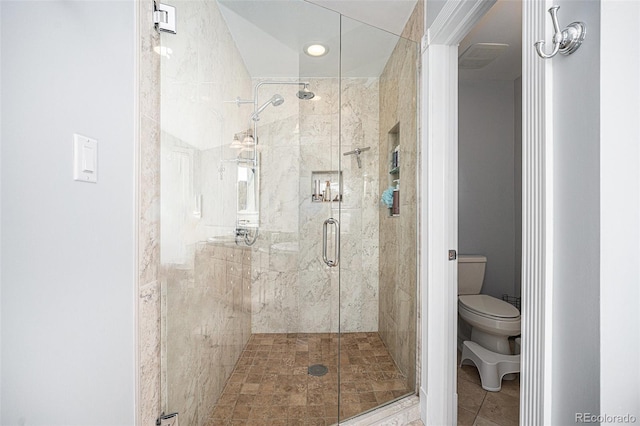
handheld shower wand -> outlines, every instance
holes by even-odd
[[[259,114],[270,105],[276,106],[276,107],[284,103],[284,98],[279,94],[275,94],[266,102],[254,111],[250,118],[254,121],[259,121],[260,119]]]

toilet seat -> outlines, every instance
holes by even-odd
[[[460,295],[458,299],[460,307],[468,311],[480,316],[501,321],[520,320],[520,312],[512,305],[504,301],[488,295],[480,294],[475,295]]]

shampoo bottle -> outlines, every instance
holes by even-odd
[[[326,187],[324,193],[324,201],[331,201],[331,192],[330,181],[326,181]]]

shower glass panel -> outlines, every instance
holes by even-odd
[[[344,196],[340,212],[341,229],[340,312],[341,367],[340,372],[340,406],[341,420],[415,392],[416,386],[416,344],[417,210],[416,206],[417,148],[417,69],[418,51],[416,43],[343,16],[341,22],[341,103],[340,114],[341,150]],[[381,204],[381,195],[390,193],[391,205]]]
[[[162,401],[164,413],[179,412],[180,423],[190,425],[279,422],[293,424],[333,424],[415,391],[416,302],[415,295],[416,47],[412,42],[302,0],[234,0],[200,1],[172,0],[177,10],[177,34],[161,33],[161,133],[161,224],[160,247],[162,291]],[[389,208],[379,201],[384,190],[393,193],[400,178],[398,170],[390,174],[392,159],[402,158],[402,191],[396,191],[398,209]],[[317,58],[304,52],[313,43],[321,43],[328,51]]]

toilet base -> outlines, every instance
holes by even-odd
[[[493,334],[487,333],[475,327],[472,327],[471,336],[470,340],[477,343],[481,346],[495,353],[510,355],[512,354],[508,339],[509,336],[501,336]]]
[[[475,342],[469,341],[463,342],[463,349],[461,359],[461,365],[470,365],[472,364],[476,366],[480,375],[482,388],[488,391],[496,392],[501,390],[501,385],[502,379],[512,373],[518,373],[520,370],[520,355],[508,355],[496,353],[488,350]]]

